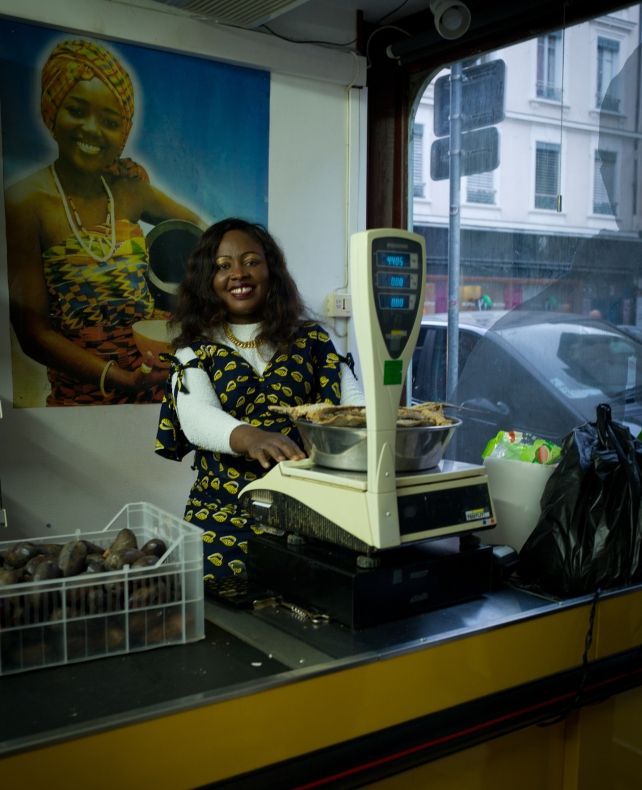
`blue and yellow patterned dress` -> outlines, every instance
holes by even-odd
[[[305,322],[300,328],[287,352],[276,352],[261,375],[234,349],[220,342],[200,343],[191,346],[197,357],[184,365],[171,356],[171,374],[177,373],[178,390],[184,386],[182,373],[186,368],[195,367],[207,373],[224,410],[236,418],[267,431],[282,432],[301,445],[297,431],[287,417],[270,412],[269,405],[293,406],[320,402],[339,404],[341,397],[340,358],[327,332],[315,322]],[[214,582],[231,576],[244,574],[249,538],[262,530],[239,505],[237,495],[244,485],[264,475],[264,468],[256,461],[234,455],[196,449],[194,459],[197,478],[191,489],[184,514],[185,520],[203,529],[204,559],[204,580]],[[191,449],[181,434],[175,408],[174,394],[169,386],[161,408],[155,452],[178,461]]]

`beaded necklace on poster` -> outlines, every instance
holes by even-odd
[[[111,258],[116,248],[116,234],[114,216],[114,200],[113,195],[105,179],[101,175],[101,182],[107,197],[107,215],[104,224],[109,234],[109,240],[102,234],[88,231],[83,225],[77,210],[71,198],[66,196],[58,177],[53,163],[50,168],[54,183],[62,201],[65,213],[70,229],[81,247],[91,258],[98,262],[105,262]],[[99,253],[94,252],[97,247]]]

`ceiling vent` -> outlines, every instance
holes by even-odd
[[[309,0],[154,0],[154,2],[179,9],[201,18],[224,24],[236,25],[245,28],[256,28],[303,4]]]

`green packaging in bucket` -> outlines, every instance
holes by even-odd
[[[558,445],[525,432],[513,431],[500,431],[488,443],[482,454],[484,466],[488,476],[489,488],[497,519],[496,528],[491,531],[488,542],[511,545],[518,552],[537,523],[541,511],[540,500],[545,486],[559,459],[561,449]]]
[[[537,437],[529,433],[517,431],[499,431],[487,444],[482,454],[482,459],[493,458],[501,458],[545,465],[556,464],[559,459],[561,448],[557,444]]]

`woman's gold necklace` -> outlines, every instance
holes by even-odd
[[[107,216],[104,224],[110,232],[110,239],[109,244],[102,234],[87,231],[84,227],[77,211],[71,199],[67,197],[58,178],[54,165],[52,164],[50,168],[56,188],[61,198],[66,217],[70,228],[81,247],[91,258],[98,262],[105,262],[111,258],[116,248],[116,237],[113,195],[105,179],[101,175],[101,182],[107,196]],[[96,254],[93,249],[96,245],[102,254]],[[85,242],[85,238],[89,238],[89,243]]]
[[[259,347],[264,341],[260,339],[255,338],[249,341],[242,341],[234,334],[230,326],[226,323],[223,323],[223,329],[224,333],[229,340],[237,347],[243,349],[254,349]]]

